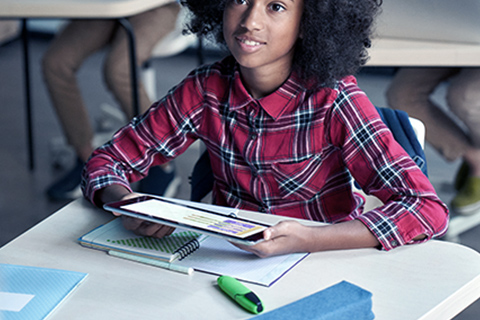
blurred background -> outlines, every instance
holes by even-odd
[[[54,35],[64,22],[55,20],[33,20],[29,22],[30,38],[30,58],[31,64],[34,144],[36,168],[32,171],[28,170],[27,144],[24,103],[24,78],[22,56],[22,43],[18,36],[19,32],[18,21],[0,21],[0,102],[1,106],[0,131],[0,246],[4,245],[69,202],[70,201],[50,201],[45,194],[45,189],[73,166],[75,158],[65,141],[57,119],[46,91],[40,68],[42,58]],[[78,81],[100,140],[107,138],[113,130],[122,124],[122,120],[118,116],[118,108],[115,102],[104,86],[101,73],[104,51],[100,51],[89,58],[78,72]],[[161,97],[190,71],[199,64],[195,42],[180,53],[166,58],[152,58],[149,67],[154,71],[152,84],[156,97]],[[454,195],[453,180],[460,164],[459,162],[447,162],[427,144],[425,149],[428,163],[429,177],[442,200],[448,204]],[[395,72],[395,68],[365,67],[357,76],[360,86],[376,106],[386,106],[385,92]],[[177,198],[188,199],[190,194],[188,178],[195,160],[200,153],[200,145],[195,145],[176,161],[176,170],[182,182],[177,191]],[[455,240],[478,251],[480,250],[480,227],[474,226],[464,232]],[[480,302],[476,302],[455,319],[477,319],[480,314]],[[212,47],[207,46],[204,55],[205,63],[218,60],[223,54]],[[443,84],[435,93],[434,98],[439,105],[445,105],[445,88]],[[144,72],[144,76],[152,77],[152,73]]]

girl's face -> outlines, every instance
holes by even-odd
[[[303,0],[229,0],[224,11],[223,30],[224,37],[230,51],[242,68],[263,70],[269,72],[290,72],[293,58],[295,44],[298,38],[303,9]]]

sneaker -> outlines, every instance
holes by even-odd
[[[181,182],[181,178],[176,175],[173,165],[168,165],[167,169],[160,166],[150,168],[148,176],[141,180],[139,184],[139,192],[167,197],[174,197],[177,192]]]
[[[81,176],[84,165],[84,162],[79,159],[77,159],[75,164],[73,168],[63,177],[48,188],[46,192],[48,197],[52,200],[71,200],[76,199],[82,195],[81,188],[80,189]]]
[[[468,163],[464,161],[463,161],[457,173],[455,178],[454,183],[455,190],[459,191],[460,190],[464,187],[469,176],[470,168]]]
[[[457,213],[461,215],[471,215],[480,211],[480,177],[475,177],[470,176],[466,180],[464,187],[459,191],[452,201],[451,205],[453,210]]]

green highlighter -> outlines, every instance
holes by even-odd
[[[252,313],[257,314],[263,311],[263,306],[262,302],[257,295],[233,277],[227,276],[220,276],[217,280],[219,287],[229,296],[235,301],[248,311]]]

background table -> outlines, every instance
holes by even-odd
[[[139,107],[138,88],[138,81],[136,61],[135,40],[134,32],[127,18],[134,15],[162,6],[176,0],[0,0],[0,19],[13,19],[17,18],[22,20],[22,32],[24,59],[25,77],[25,93],[27,140],[29,160],[29,169],[34,170],[34,162],[33,123],[32,118],[30,72],[29,61],[27,19],[35,18],[86,19],[117,19],[127,32],[129,43],[129,48],[132,88],[132,100],[135,114],[138,114]]]
[[[86,281],[52,314],[52,319],[74,319],[78,318],[101,319],[163,318],[188,319],[193,317],[206,319],[247,318],[251,315],[226,298],[215,285],[216,276],[198,272],[190,276],[108,256],[105,252],[80,247],[77,238],[113,217],[109,214],[94,208],[84,200],[76,200],[0,249],[0,263],[6,263],[63,269],[89,273]],[[248,285],[262,298],[267,311],[284,305],[345,280],[357,285],[373,293],[373,311],[378,319],[444,319],[453,317],[480,297],[480,254],[461,245],[438,241],[432,241],[424,244],[403,247],[387,252],[371,249],[323,252],[311,254],[270,288],[253,285]],[[271,223],[279,217],[242,211],[240,215]]]
[[[65,18],[114,18],[125,17],[138,14],[149,10],[173,1],[165,0],[0,0],[0,16],[3,18],[50,18],[54,17]]]
[[[480,66],[480,45],[464,43],[426,41],[402,39],[384,38],[378,38],[372,40],[372,46],[369,50],[370,58],[366,66],[397,67],[419,66],[424,67],[476,67]]]

